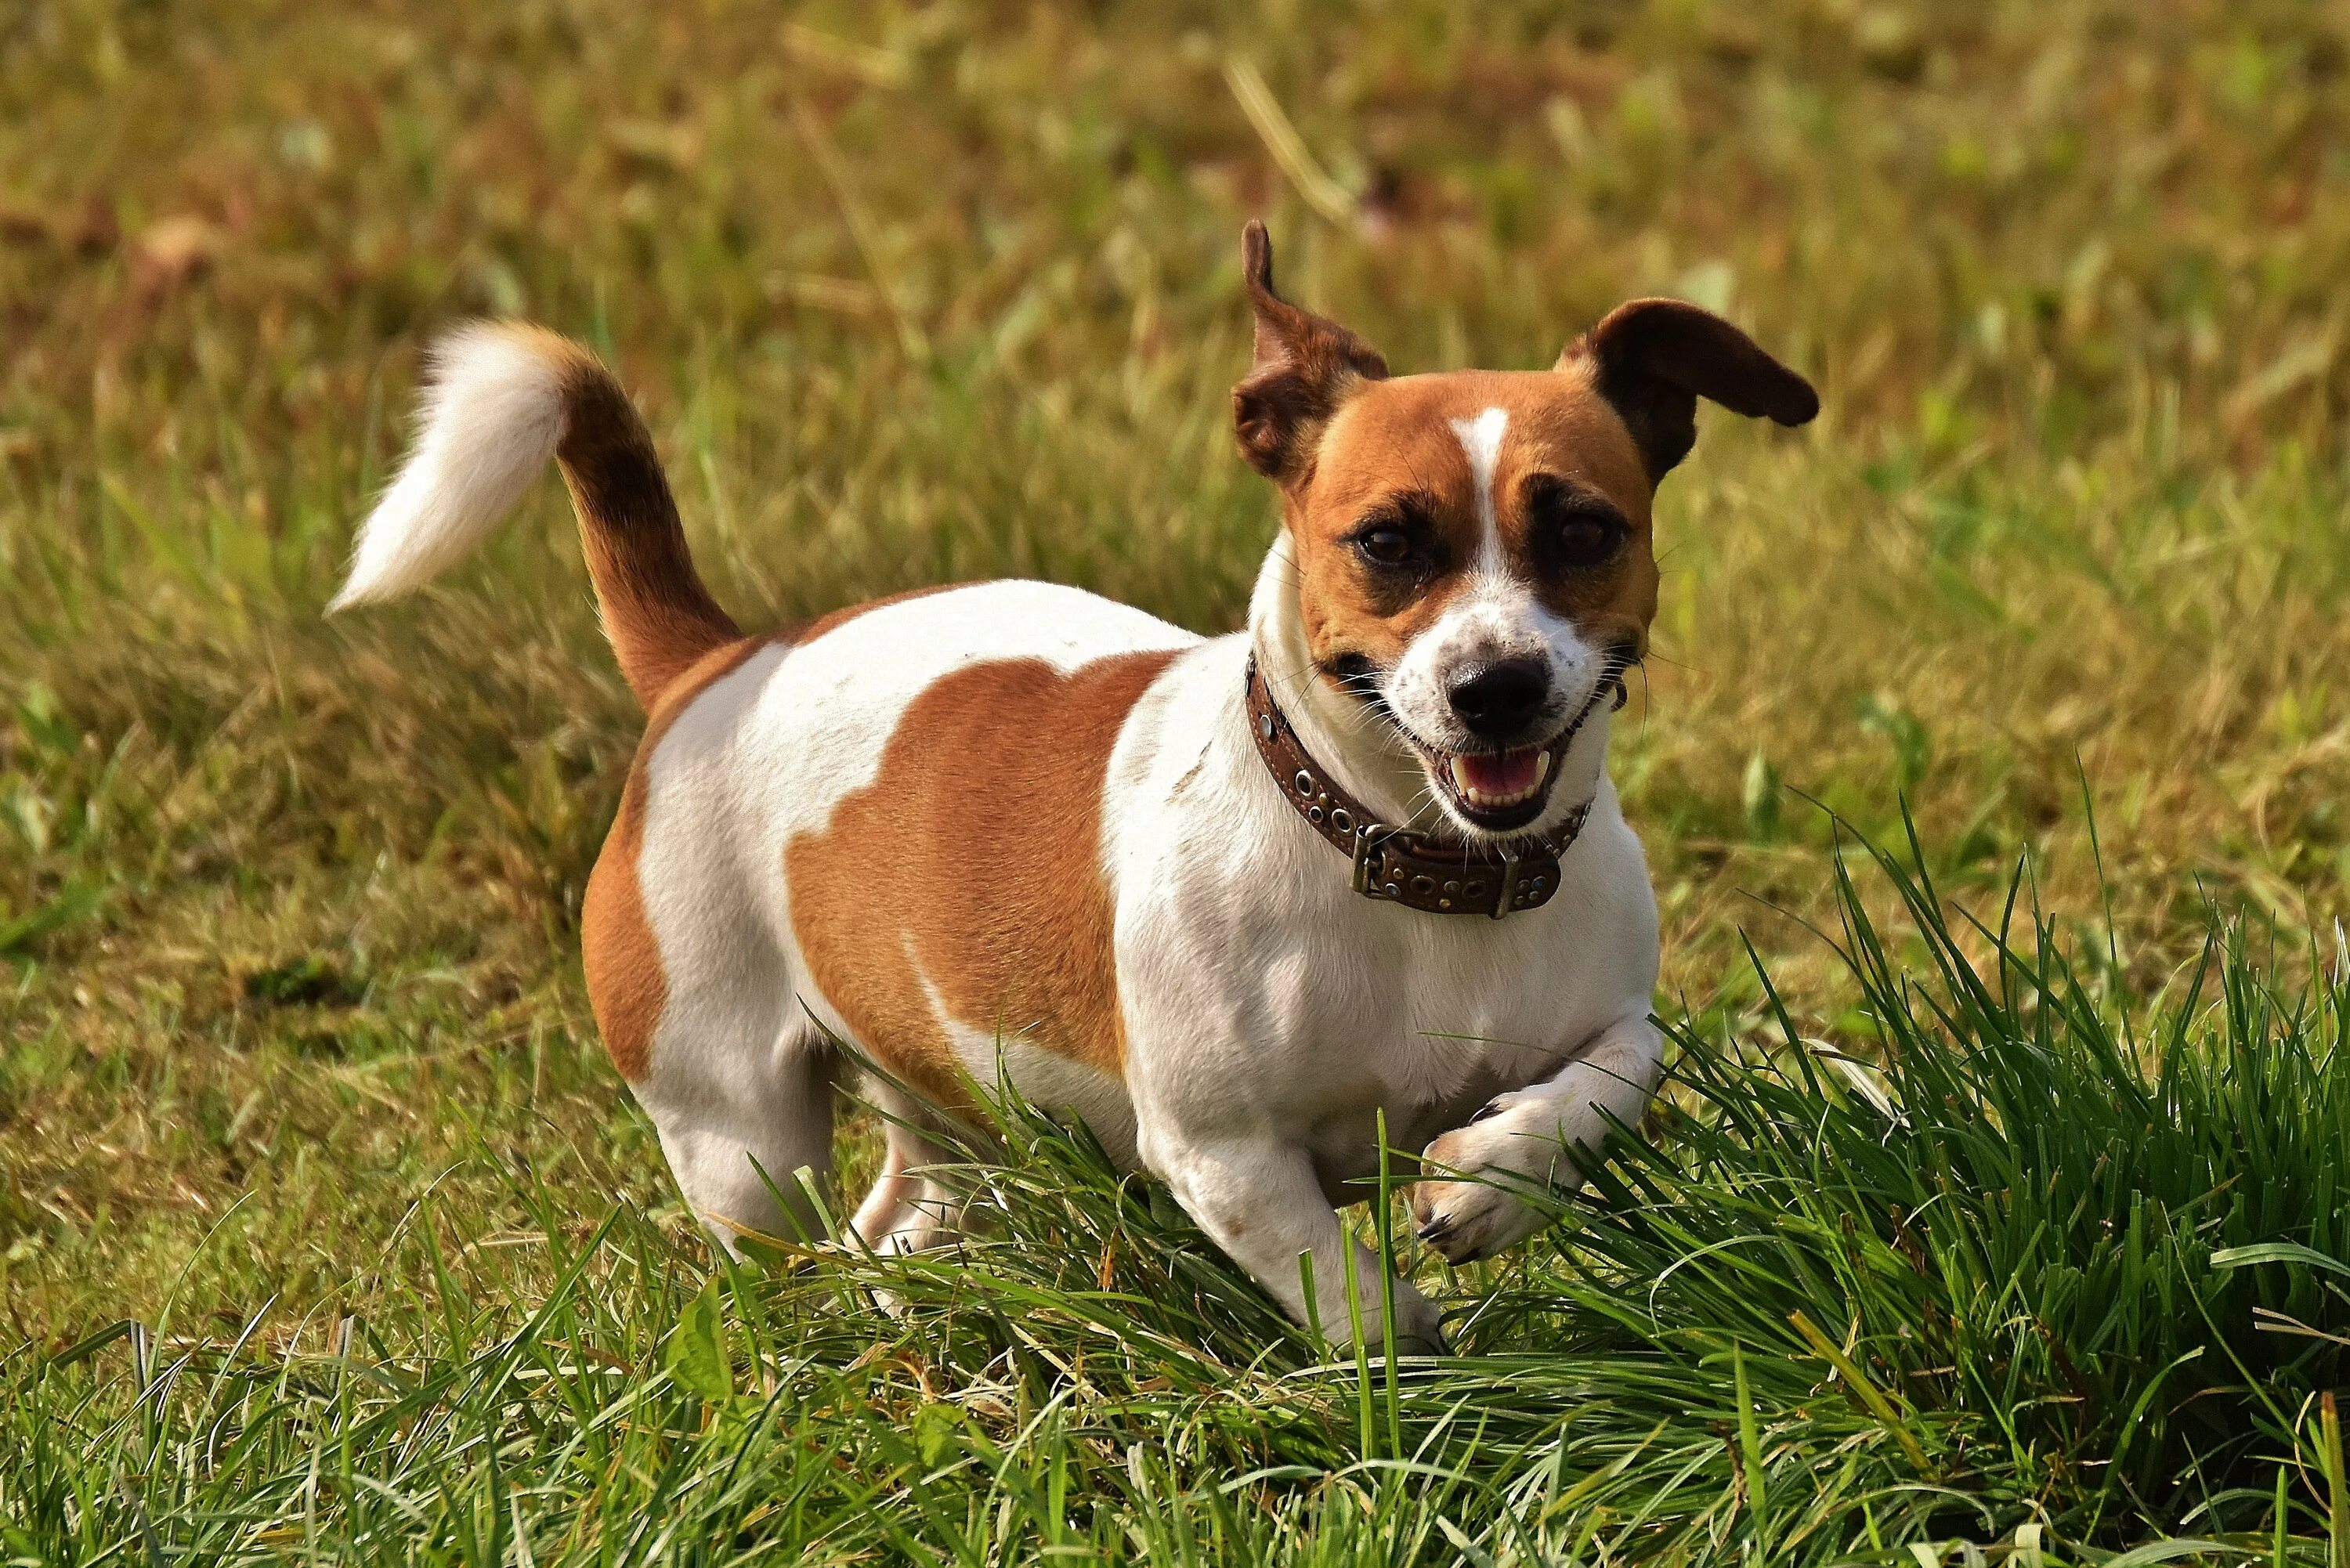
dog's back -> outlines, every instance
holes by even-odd
[[[607,633],[650,722],[582,907],[582,950],[591,1002],[611,1058],[654,1116],[682,1185],[711,1216],[742,1229],[776,1229],[772,1183],[794,1197],[793,1172],[829,1161],[833,1061],[825,1030],[849,1040],[933,1102],[961,1107],[969,1076],[991,1082],[1001,1036],[1066,1059],[1068,1077],[1101,1080],[1096,1101],[1113,1099],[1121,1047],[1111,954],[1111,896],[1102,866],[1102,788],[1111,750],[1139,694],[1196,637],[1129,607],[1055,584],[1007,581],[920,592],[833,613],[802,628],[747,638],[712,599],[695,572],[651,441],[619,387],[587,348],[532,327],[463,328],[437,350],[417,447],[363,527],[338,608],[396,596],[452,565],[486,535],[551,460],[569,484]]]

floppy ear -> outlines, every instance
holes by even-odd
[[[1556,368],[1564,370],[1587,359],[1595,368],[1595,386],[1622,418],[1643,453],[1653,484],[1679,462],[1695,441],[1695,400],[1702,396],[1741,414],[1794,426],[1809,421],[1819,411],[1818,395],[1805,379],[1768,355],[1738,327],[1700,307],[1674,299],[1650,298],[1623,304],[1565,350]]]
[[[1386,379],[1388,368],[1379,353],[1343,326],[1284,301],[1274,290],[1270,241],[1262,222],[1251,221],[1243,233],[1243,272],[1254,317],[1254,361],[1249,375],[1233,389],[1234,428],[1243,454],[1254,469],[1287,487],[1309,475],[1312,454],[1323,426],[1362,382]]]

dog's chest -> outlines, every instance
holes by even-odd
[[[1497,921],[1429,914],[1357,897],[1311,841],[1294,857],[1274,849],[1253,862],[1256,876],[1198,874],[1175,896],[1151,901],[1120,934],[1122,984],[1129,1007],[1128,1075],[1142,1097],[1205,1129],[1250,1128],[1310,1152],[1326,1181],[1376,1168],[1377,1130],[1384,1115],[1389,1145],[1412,1149],[1471,1116],[1492,1096],[1552,1076],[1601,1029],[1645,1002],[1654,972],[1654,926],[1641,881],[1617,898],[1612,882],[1586,883],[1559,907]]]
[[[1610,974],[1593,971],[1531,928],[1519,932],[1415,914],[1418,929],[1365,939],[1350,953],[1336,944],[1303,956],[1294,983],[1274,996],[1269,1035],[1276,1044],[1260,1061],[1267,1101],[1292,1105],[1301,1137],[1326,1173],[1363,1174],[1382,1115],[1391,1146],[1414,1151],[1437,1134],[1462,1123],[1493,1096],[1552,1076],[1617,1011]]]

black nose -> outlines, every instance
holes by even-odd
[[[1449,685],[1447,695],[1453,711],[1466,727],[1481,736],[1506,736],[1524,728],[1535,716],[1549,693],[1550,675],[1547,661],[1537,658],[1512,658],[1473,668],[1469,674]]]

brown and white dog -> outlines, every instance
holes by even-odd
[[[786,633],[744,637],[698,580],[652,442],[623,391],[583,348],[526,326],[469,327],[440,344],[416,449],[364,526],[338,608],[410,589],[466,552],[555,458],[569,485],[608,638],[650,722],[584,902],[583,952],[594,1012],[615,1063],[651,1116],[682,1193],[721,1240],[786,1228],[775,1194],[829,1168],[840,1038],[945,1106],[1004,1074],[1029,1100],[1079,1114],[1119,1163],[1159,1177],[1206,1232],[1293,1314],[1347,1337],[1351,1273],[1368,1335],[1380,1333],[1376,1260],[1348,1269],[1335,1205],[1358,1200],[1378,1160],[1376,1127],[1451,1172],[1573,1182],[1578,1153],[1642,1115],[1659,1075],[1657,915],[1642,855],[1605,773],[1612,697],[1644,648],[1657,597],[1650,498],[1693,442],[1696,398],[1796,425],[1817,411],[1813,389],[1718,317],[1672,300],[1625,304],[1543,372],[1400,376],[1355,334],[1275,295],[1263,229],[1250,225],[1244,253],[1256,362],[1233,394],[1243,453],[1279,487],[1284,518],[1241,631],[1209,640],[1075,588],[1015,580],[931,590],[843,610]],[[1420,1235],[1454,1262],[1488,1255],[1530,1234],[1538,1215],[1500,1182],[1435,1179],[1411,1193]],[[918,1249],[951,1233],[947,1198],[914,1172],[937,1152],[909,1127],[892,1125],[884,1169],[852,1225],[875,1248]],[[1399,1281],[1397,1338],[1440,1345],[1435,1309]],[[1350,844],[1418,846],[1436,859],[1363,863],[1333,846],[1334,818]],[[1455,908],[1448,854],[1478,896]],[[891,1112],[919,1121],[922,1108],[878,1085]]]

